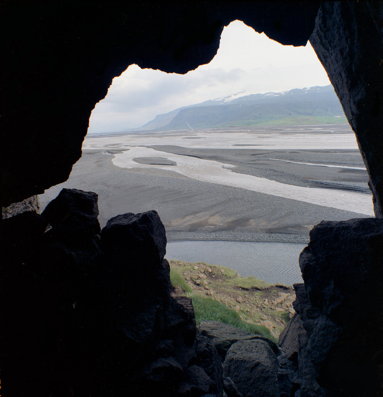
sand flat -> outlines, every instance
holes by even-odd
[[[232,165],[194,157],[163,152],[147,147],[131,147],[129,150],[115,155],[112,161],[114,165],[123,168],[151,168],[154,164],[147,164],[137,163],[136,158],[149,158],[162,157],[176,164],[171,166],[173,171],[193,179],[204,182],[239,188],[284,198],[300,201],[317,205],[339,209],[371,216],[373,215],[372,202],[370,196],[363,193],[337,189],[318,188],[297,186],[251,175],[231,172]],[[159,164],[155,167],[167,170],[170,166]]]
[[[170,145],[194,148],[226,149],[244,146],[248,149],[250,148],[266,150],[271,149],[298,149],[303,150],[316,149],[320,148],[329,150],[334,149],[357,149],[357,145],[355,136],[349,129],[337,131],[336,129],[307,127],[305,128],[300,127],[295,129],[275,129],[252,131],[239,130],[234,132],[230,131],[214,131],[216,130],[205,131],[171,132],[146,134],[144,133],[95,137],[91,136],[86,138],[83,147],[85,149],[102,149],[109,145],[123,149],[133,146]]]
[[[75,165],[69,180],[48,190],[41,198],[42,207],[64,187],[95,191],[99,194],[100,220],[103,225],[112,216],[127,212],[141,212],[151,209],[157,210],[167,229],[169,239],[257,241],[307,241],[309,229],[322,220],[341,220],[366,216],[372,212],[371,195],[367,186],[367,175],[353,136],[345,129],[324,131],[313,127],[312,131],[304,136],[304,128],[300,127],[285,133],[280,129],[267,131],[195,132],[88,137],[84,144],[83,156]],[[212,148],[204,145],[209,141],[213,143]],[[247,144],[253,145],[256,140],[258,145],[250,148]],[[288,141],[289,147],[280,149]],[[336,165],[327,168],[322,164]]]

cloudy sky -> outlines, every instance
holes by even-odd
[[[306,47],[284,46],[255,31],[241,22],[235,21],[225,28],[221,37],[220,47],[217,54],[211,62],[183,75],[179,75],[150,69],[142,69],[133,64],[120,76],[114,79],[105,99],[97,104],[91,115],[89,133],[118,132],[141,126],[152,119],[158,114],[165,113],[179,107],[198,103],[206,100],[230,96],[274,91],[278,92],[291,89],[330,84],[326,73],[309,43]]]

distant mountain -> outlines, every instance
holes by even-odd
[[[295,89],[285,92],[277,93],[273,92],[262,94],[255,94],[238,97],[234,99],[226,98],[208,101],[194,105],[178,108],[168,113],[157,115],[154,119],[143,126],[140,130],[194,130],[212,128],[250,127],[255,126],[294,124],[320,124],[345,123],[346,121],[342,108],[332,86],[313,87],[301,89]]]

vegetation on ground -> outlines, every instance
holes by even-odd
[[[143,127],[143,129],[177,130],[190,129],[196,130],[200,129],[229,128],[247,128],[263,126],[343,124],[347,123],[343,110],[332,86],[325,86],[291,90],[284,93],[270,93],[246,95],[241,97],[212,100],[190,106],[185,106],[174,110],[168,113],[159,115]]]
[[[182,292],[186,293],[190,293],[192,292],[192,288],[187,284],[185,280],[175,269],[171,268],[170,271],[170,279],[173,286],[181,290]]]
[[[242,277],[230,268],[202,263],[193,263],[171,260],[170,265],[171,271],[170,276],[176,294],[189,296],[193,303],[197,323],[209,320],[220,321],[254,333],[274,339],[278,337],[293,312],[292,305],[295,296],[292,287],[271,285],[254,277]]]
[[[264,119],[260,118],[253,120],[244,120],[226,123],[219,125],[218,128],[260,127],[265,126],[276,126],[274,127],[283,126],[312,125],[340,124],[344,124],[347,122],[345,116],[289,116],[291,117],[271,118],[266,118]]]
[[[203,321],[216,321],[231,325],[249,332],[263,336],[273,340],[275,339],[270,330],[263,326],[245,322],[240,317],[237,311],[231,309],[222,303],[216,300],[196,294],[191,295],[197,324]]]

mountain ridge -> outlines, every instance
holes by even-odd
[[[158,115],[139,129],[143,131],[154,130],[195,130],[207,128],[224,128],[247,127],[279,124],[322,124],[345,123],[346,121],[342,108],[332,86],[318,86],[300,89],[294,89],[283,92],[271,92],[260,94],[250,94],[230,99],[231,96],[207,101],[188,106],[180,107],[169,112]]]

